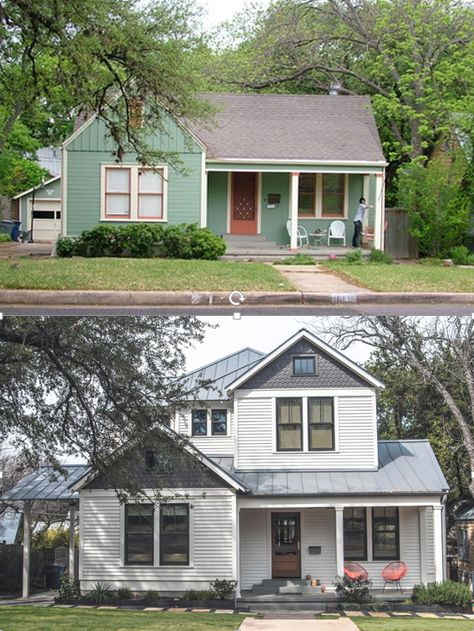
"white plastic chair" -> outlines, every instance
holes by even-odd
[[[303,245],[309,246],[309,237],[307,229],[300,225],[297,225],[297,247],[299,248],[305,246]],[[288,234],[291,240],[291,220],[289,219],[286,225]]]
[[[331,222],[328,231],[328,247],[330,244],[331,239],[336,240],[342,240],[342,245],[346,247],[346,230],[345,223],[340,220],[336,220]]]

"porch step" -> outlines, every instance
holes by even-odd
[[[267,241],[267,237],[264,235],[237,235],[227,233],[223,235],[224,240],[229,243],[239,243],[248,241],[257,242]]]

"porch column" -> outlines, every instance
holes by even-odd
[[[207,227],[207,205],[208,183],[208,173],[206,170],[205,154],[204,151],[202,155],[201,168],[201,189],[200,212],[200,227],[202,228]]]
[[[384,247],[384,171],[375,174],[376,179],[375,196],[375,214],[374,237],[374,247],[383,251]]]
[[[443,528],[442,524],[443,512],[443,507],[440,505],[433,505],[433,524],[434,546],[434,559],[435,579],[436,583],[442,581],[444,576],[443,561]]]
[[[75,504],[70,504],[69,519],[70,523],[69,532],[69,577],[74,580],[75,564]]]
[[[420,547],[420,566],[421,582],[426,585],[428,583],[427,560],[427,507],[419,507],[419,525]]]
[[[30,594],[30,568],[31,546],[31,502],[25,500],[23,508],[23,515],[24,519],[23,524],[23,564],[22,587],[22,598],[28,598]]]
[[[290,250],[297,250],[298,248],[297,234],[298,222],[298,203],[299,181],[299,172],[291,172],[290,199],[290,229],[291,233]]]
[[[344,548],[343,525],[343,516],[344,506],[335,506],[336,535],[336,560],[337,576],[344,576]]]
[[[237,505],[237,498],[234,494],[233,501],[233,571],[233,578],[237,581],[237,585],[235,595],[235,599],[240,598],[241,587],[240,584],[240,509]]]

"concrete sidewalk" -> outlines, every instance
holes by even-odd
[[[293,631],[297,628],[300,631],[358,631],[358,627],[349,618],[341,618],[337,620],[302,620],[295,617],[294,619],[276,620],[268,619],[258,620],[246,618],[240,627],[240,631]]]
[[[303,266],[279,265],[277,268],[298,290],[304,293],[308,292],[319,294],[371,294],[369,289],[360,287],[341,278],[335,274],[330,272],[324,267],[320,265],[307,265]]]

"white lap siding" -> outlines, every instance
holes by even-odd
[[[123,509],[113,491],[91,490],[81,490],[80,504],[81,516],[80,546],[81,588],[88,591],[97,581],[109,583],[112,588],[127,587],[134,591],[156,590],[161,593],[172,592],[181,592],[187,589],[207,589],[211,581],[217,578],[234,579],[232,562],[234,530],[233,521],[233,492],[221,489],[182,489],[180,494],[188,493],[189,497],[176,500],[189,503],[190,507],[190,567],[159,566],[158,546],[159,528],[158,508],[155,517],[155,566],[132,566],[123,564],[124,533],[122,516]]]
[[[250,589],[252,585],[260,583],[262,580],[271,577],[270,535],[270,513],[265,509],[253,509],[247,510],[243,509],[240,515],[240,577],[241,589]]]
[[[335,396],[335,430],[337,434],[335,451],[318,451],[276,452],[276,441],[275,396],[239,398],[236,400],[237,416],[237,444],[238,461],[235,468],[252,470],[274,468],[284,468],[296,470],[333,470],[375,469],[377,465],[376,452],[377,448],[375,422],[375,399],[373,395],[359,396],[341,396]],[[307,396],[327,396],[314,393]],[[285,396],[299,396],[294,393],[289,393]]]
[[[233,421],[233,416],[231,408],[227,407],[227,436],[214,435],[200,436],[192,436],[191,410],[181,411],[177,414],[177,426],[176,431],[181,434],[191,437],[191,442],[201,451],[206,455],[211,456],[233,456],[234,452]],[[215,409],[219,409],[226,406],[218,405],[213,406],[210,402],[207,406],[208,410]],[[196,404],[196,408],[205,408],[206,406]],[[211,433],[211,427],[208,423],[209,433]]]

